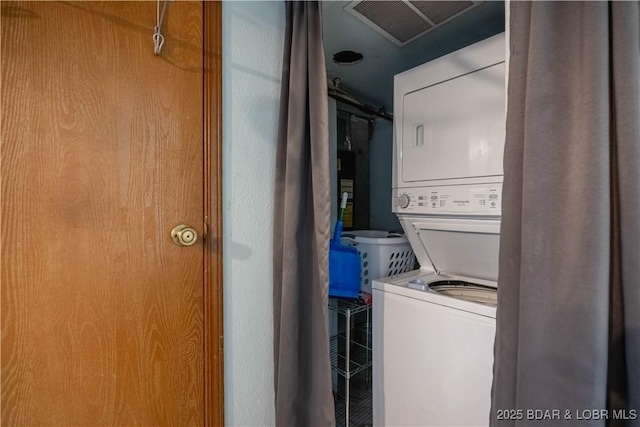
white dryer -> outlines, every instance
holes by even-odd
[[[502,181],[502,164],[505,130],[505,35],[500,34],[435,60],[396,76],[394,86],[394,151],[393,208],[421,265],[420,270],[373,282],[373,425],[475,426],[488,425],[489,419],[494,344]]]

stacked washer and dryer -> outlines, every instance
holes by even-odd
[[[391,278],[373,281],[373,425],[469,426],[489,424],[495,326],[496,297],[503,170],[502,166],[505,132],[505,36],[500,34],[395,76],[394,91],[394,143],[393,208],[420,263],[420,269]]]

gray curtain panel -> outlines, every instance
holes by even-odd
[[[619,418],[631,418],[626,425],[640,425],[640,84],[640,15],[638,2],[515,2],[511,2],[510,62],[504,176],[497,325],[491,419],[491,425],[625,425]]]
[[[331,204],[330,197],[327,87],[322,35],[321,7],[318,2],[286,2],[286,23],[279,131],[276,165],[274,240],[274,345],[276,425],[281,426],[312,426],[335,425],[329,352],[327,310],[328,296],[328,258]]]

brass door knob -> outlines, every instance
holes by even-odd
[[[190,246],[194,244],[197,240],[197,233],[195,229],[186,225],[182,224],[175,227],[171,232],[171,237],[175,244],[182,246]]]

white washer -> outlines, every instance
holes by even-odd
[[[503,179],[502,163],[505,129],[505,36],[500,34],[396,76],[394,84],[394,143],[393,208],[421,265],[420,270],[373,282],[373,425],[465,426],[488,425],[489,419],[494,344],[502,183]]]
[[[434,259],[444,260],[449,269],[460,274],[450,274],[434,269],[423,268],[386,280],[373,281],[373,425],[402,426],[475,426],[488,425],[489,418],[495,327],[496,299],[495,281],[468,276],[470,270],[490,279],[497,268],[493,259],[499,238],[499,220],[485,220],[441,219],[431,220],[415,217],[413,225],[426,242],[433,241],[435,246],[426,249]],[[476,227],[472,245],[465,244],[468,237],[458,230]],[[475,245],[486,246],[487,250],[479,251]],[[451,241],[444,245],[442,239]]]
[[[493,347],[495,331],[495,305],[483,305],[436,294],[408,289],[406,285],[410,279],[439,280],[443,277],[409,275],[390,283],[382,283],[373,290],[374,305],[373,330],[382,332],[373,339],[373,364],[384,364],[385,369],[376,371],[374,375],[373,401],[374,425],[399,426],[488,426],[492,377]],[[407,347],[407,340],[413,343]]]

